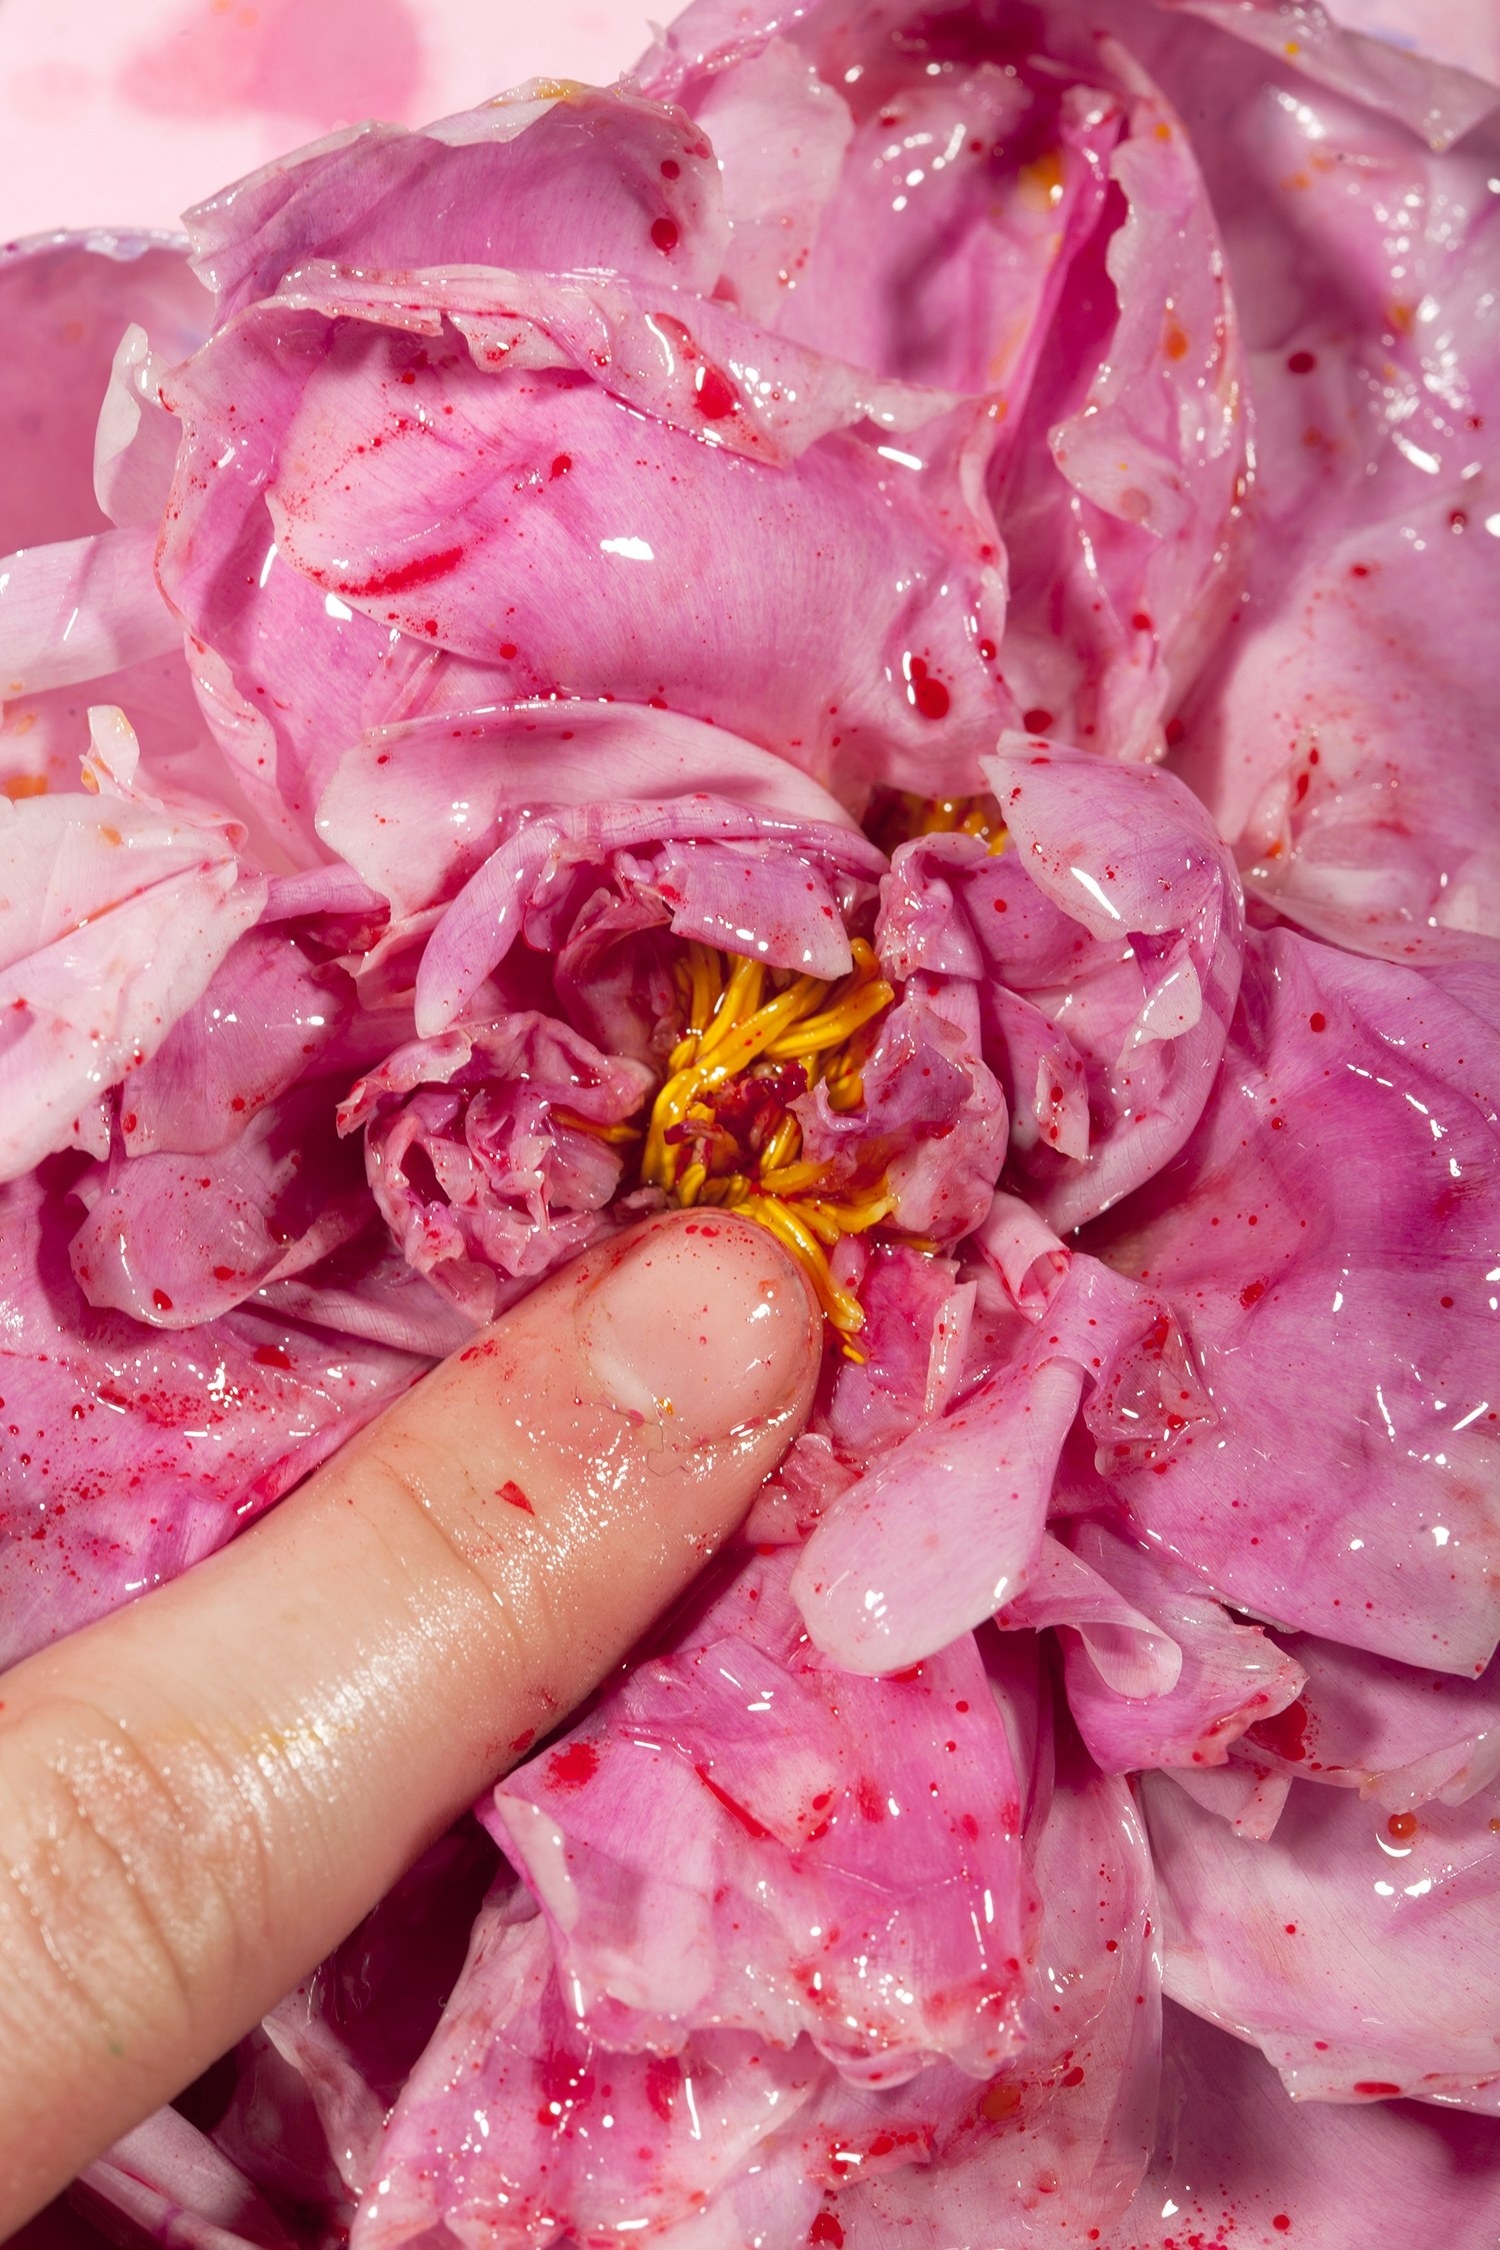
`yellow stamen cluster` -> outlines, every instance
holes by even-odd
[[[890,790],[881,792],[865,826],[873,841],[890,856],[903,843],[922,835],[959,832],[986,840],[993,855],[1005,849],[1007,833],[998,803],[985,793],[936,799],[926,798],[911,792]]]
[[[874,1227],[893,1207],[884,1179],[861,1176],[830,1193],[827,1164],[804,1160],[800,1125],[787,1104],[803,1087],[821,1082],[834,1109],[851,1110],[864,1099],[860,1068],[876,1020],[895,998],[866,940],[854,939],[850,974],[834,982],[770,970],[760,963],[691,942],[677,970],[685,1023],[652,1108],[640,1165],[640,1181],[664,1189],[680,1206],[708,1205],[736,1210],[776,1234],[808,1270],[828,1320],[848,1345],[865,1319],[857,1299],[835,1281],[827,1254],[843,1235]],[[723,1099],[742,1080],[761,1081],[767,1098],[755,1108],[752,1128],[726,1121]]]

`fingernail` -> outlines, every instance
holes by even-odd
[[[684,1215],[649,1227],[621,1246],[616,1263],[600,1278],[581,1309],[581,1344],[593,1374],[612,1404],[658,1423],[664,1434],[698,1446],[719,1441],[755,1423],[782,1416],[804,1404],[816,1379],[821,1344],[816,1309],[795,1265],[764,1228],[714,1212],[699,1219]]]

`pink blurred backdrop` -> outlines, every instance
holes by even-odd
[[[0,0],[0,241],[53,228],[103,225],[173,227],[185,205],[293,146],[368,114],[411,124],[471,105],[534,74],[607,81],[632,62],[649,41],[648,7],[670,18],[680,0]],[[1340,20],[1500,77],[1500,0],[1324,0]]]
[[[646,0],[352,0],[0,0],[0,241],[55,228],[106,225],[174,227],[184,206],[286,149],[368,114],[411,124],[465,107],[537,73],[607,82],[649,43]]]

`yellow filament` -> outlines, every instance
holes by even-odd
[[[1005,850],[1008,834],[996,799],[984,793],[935,799],[923,798],[912,792],[890,792],[883,800],[872,832],[883,848],[892,853],[899,844],[918,836],[959,832],[986,840],[992,856]]]
[[[735,1207],[745,1216],[758,1222],[785,1244],[808,1272],[826,1317],[841,1334],[857,1333],[864,1323],[864,1312],[857,1298],[839,1286],[833,1276],[821,1244],[793,1206],[772,1196],[759,1196]]]
[[[802,1158],[801,1126],[789,1113],[774,1123],[751,1172],[717,1169],[733,1136],[719,1132],[712,1097],[744,1074],[786,1062],[800,1062],[810,1084],[823,1079],[833,1108],[844,1113],[861,1103],[864,1089],[851,1043],[890,1005],[895,995],[866,939],[854,939],[850,972],[837,981],[797,975],[782,983],[761,963],[691,943],[677,966],[677,983],[686,1021],[647,1121],[640,1170],[641,1182],[663,1188],[682,1206],[706,1204],[735,1210],[763,1225],[789,1248],[808,1272],[825,1315],[846,1342],[864,1323],[861,1305],[834,1280],[827,1253],[845,1233],[864,1231],[889,1214],[893,1202],[882,1181],[848,1196],[827,1195],[828,1165]]]

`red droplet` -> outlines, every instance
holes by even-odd
[[[844,2230],[833,2211],[823,2210],[816,2215],[810,2225],[807,2238],[809,2245],[818,2246],[826,2245],[831,2250],[841,2250],[845,2239]]]
[[[524,1512],[535,1515],[534,1507],[521,1487],[513,1480],[508,1480],[497,1490],[497,1497]]]
[[[551,464],[550,477],[555,479],[567,473],[573,465],[571,456],[564,452],[555,456]]]
[[[1309,1029],[1315,1033],[1322,1033],[1326,1028],[1326,1018],[1322,1012],[1315,1011],[1308,1017]]]
[[[978,644],[978,652],[982,660],[989,662],[994,660],[998,653],[996,644],[988,638],[982,638]]]
[[[1276,2230],[1284,2232],[1289,2231],[1292,2222],[1288,2214],[1278,2213],[1273,2218],[1271,2224]]]
[[[511,641],[500,644],[498,652],[502,660],[508,661],[514,659],[517,654],[517,645]]]
[[[1298,349],[1289,354],[1286,364],[1290,372],[1300,375],[1312,372],[1317,364],[1315,353],[1306,349]]]
[[[739,402],[732,386],[719,369],[704,364],[697,370],[695,390],[695,405],[705,420],[714,421],[722,419],[737,410]]]
[[[1028,733],[1047,734],[1053,723],[1053,713],[1042,707],[1032,707],[1023,712],[1023,727]]]
[[[678,243],[680,230],[675,220],[667,216],[662,216],[654,221],[650,230],[651,240],[658,249],[665,254],[674,250]]]
[[[1394,1841],[1407,1841],[1415,1835],[1418,1825],[1416,1813],[1409,1811],[1393,1813],[1387,1821],[1387,1833]]]
[[[1152,630],[1152,620],[1149,614],[1143,611],[1138,611],[1131,616],[1131,625],[1134,630],[1140,632],[1148,632]]]
[[[586,1739],[578,1739],[561,1747],[548,1761],[546,1775],[548,1782],[558,1788],[580,1787],[593,1778],[600,1764],[599,1754],[594,1744]]]
[[[222,1282],[226,1282],[235,1278],[235,1269],[227,1265],[215,1265],[212,1270],[214,1278]]]
[[[1305,1738],[1309,1715],[1306,1704],[1299,1698],[1280,1712],[1258,1722],[1248,1730],[1248,1738],[1290,1764],[1301,1762],[1306,1756]]]
[[[1398,2096],[1401,2090],[1398,2084],[1381,2081],[1359,2081],[1354,2083],[1353,2090],[1356,2094],[1372,2097]]]
[[[253,1356],[256,1364],[290,1371],[292,1364],[290,1357],[284,1348],[276,1345],[261,1345],[255,1348]]]
[[[1060,2083],[1062,2087],[1075,2087],[1083,2082],[1084,2074],[1082,2067],[1075,2065],[1062,2076]]]
[[[1240,1300],[1242,1307],[1249,1310],[1265,1293],[1266,1285],[1264,1281],[1256,1280],[1246,1285],[1240,1292]]]
[[[931,675],[926,661],[917,655],[909,659],[909,690],[912,702],[921,715],[930,720],[940,720],[948,714],[951,703],[950,691],[944,683]]]
[[[153,1307],[161,1311],[173,1310],[173,1300],[169,1294],[160,1288],[154,1288],[152,1294]]]

